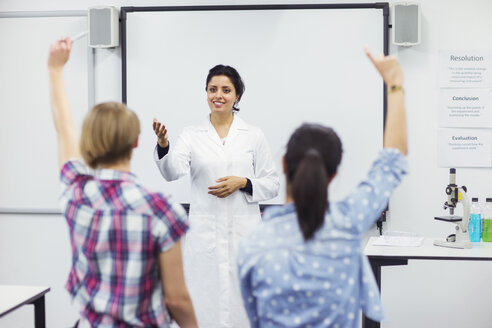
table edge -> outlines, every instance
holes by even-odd
[[[43,290],[26,300],[20,303],[4,312],[0,312],[0,317],[4,316],[9,313],[15,310],[24,305],[29,304],[48,293],[51,289],[50,287],[40,287],[45,289],[43,289]],[[36,286],[31,286],[34,287]]]

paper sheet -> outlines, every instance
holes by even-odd
[[[413,247],[418,247],[422,245],[424,238],[425,237],[405,236],[379,236],[373,243],[374,246],[390,246]]]
[[[478,51],[472,50],[468,51],[439,51],[439,88],[488,88],[492,87],[492,53],[489,51]]]
[[[438,130],[438,165],[441,167],[492,167],[492,130],[488,129],[464,129],[442,128]]]
[[[476,128],[492,128],[492,90],[488,89],[439,89],[439,127]]]

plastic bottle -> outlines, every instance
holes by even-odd
[[[468,228],[469,232],[469,237],[471,242],[480,242],[482,229],[481,228],[482,223],[480,207],[478,203],[478,198],[472,198],[472,203],[470,211],[470,219]]]
[[[486,198],[486,204],[482,221],[482,240],[485,242],[492,242],[492,198]]]

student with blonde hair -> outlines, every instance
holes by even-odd
[[[79,143],[64,85],[63,68],[69,58],[72,42],[68,37],[51,44],[48,63],[51,90],[52,114],[57,134],[59,163],[63,189],[60,203],[63,215],[68,222],[72,251],[72,265],[66,286],[71,296],[80,306],[80,316],[79,327],[169,327],[173,319],[182,327],[197,327],[193,306],[184,281],[182,263],[180,239],[188,229],[186,214],[180,205],[174,203],[159,193],[151,192],[141,185],[130,171],[130,163],[133,149],[137,146],[140,127],[138,117],[123,104],[115,102],[102,103],[91,109],[85,118]]]
[[[378,289],[369,264],[360,247],[361,238],[375,222],[385,208],[392,192],[398,185],[406,171],[407,136],[403,88],[403,76],[397,59],[393,56],[375,58],[367,51],[368,56],[388,86],[388,105],[384,137],[384,148],[375,161],[367,176],[354,191],[341,201],[332,203],[328,201],[328,186],[336,174],[342,155],[342,143],[333,129],[316,124],[304,124],[293,133],[289,140],[283,162],[287,185],[285,205],[269,208],[264,216],[264,220],[240,245],[238,259],[243,301],[253,327],[359,327],[359,313],[361,309],[370,319],[378,321],[384,318]]]

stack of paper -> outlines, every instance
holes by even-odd
[[[385,235],[377,238],[373,243],[373,245],[378,246],[392,246],[413,247],[418,247],[422,245],[424,237],[414,236],[397,236]]]

